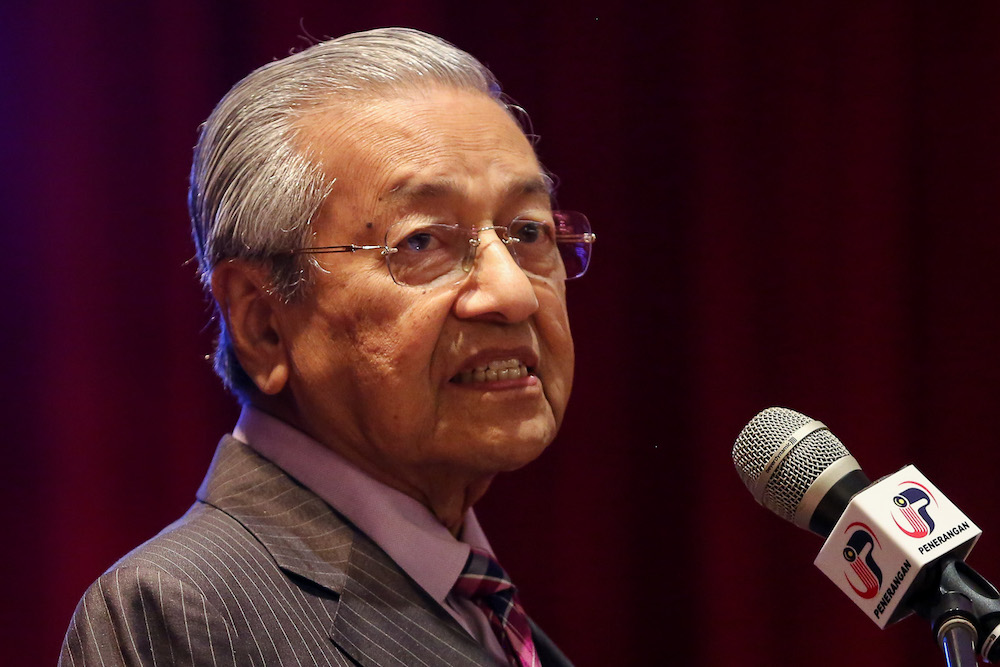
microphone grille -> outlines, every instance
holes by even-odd
[[[773,472],[762,489],[758,488],[759,481],[772,457],[796,430],[812,421],[810,417],[786,408],[773,407],[764,410],[754,417],[741,432],[734,445],[732,455],[738,473],[757,501],[783,518],[794,523],[796,510],[811,485],[832,463],[851,454],[837,437],[825,428],[811,432],[797,443]]]

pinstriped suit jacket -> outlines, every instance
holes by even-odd
[[[439,605],[422,591],[382,550],[326,505],[321,499],[241,443],[227,436],[222,441],[196,503],[180,520],[118,562],[89,589],[78,606],[62,648],[60,665],[233,665],[359,665],[375,667],[426,665],[489,666],[494,660]],[[543,665],[571,666],[549,639],[533,626]]]

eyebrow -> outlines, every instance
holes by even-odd
[[[412,183],[403,182],[390,189],[386,198],[390,200],[409,200],[414,201],[438,199],[463,194],[464,189],[456,180],[449,178],[443,178],[438,180]],[[544,173],[540,173],[534,177],[515,180],[507,186],[502,194],[503,197],[541,195],[551,197],[553,193],[553,179]]]

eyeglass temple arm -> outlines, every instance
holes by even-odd
[[[596,240],[596,234],[591,232],[584,232],[586,233],[573,234],[557,233],[556,238],[557,242],[563,241],[564,242],[587,243],[594,243]]]
[[[385,250],[385,247],[381,245],[360,245],[353,244],[349,245],[326,246],[297,249],[289,251],[289,254],[327,254],[349,252],[354,252],[360,250],[372,250],[376,249]]]

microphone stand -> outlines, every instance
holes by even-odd
[[[976,648],[978,633],[972,615],[972,603],[964,596],[953,591],[939,596],[939,602],[928,612],[932,618],[932,627],[938,643],[945,655],[947,667],[978,667]]]
[[[973,628],[963,622],[959,622],[951,627],[942,627],[938,634],[939,644],[945,654],[947,667],[978,666],[975,648],[976,633]]]
[[[923,617],[931,622],[932,629],[945,656],[947,667],[978,667],[977,650],[989,662],[997,661],[1000,655],[1000,595],[996,588],[963,561],[953,557],[944,559],[939,567],[930,573],[924,593],[912,602],[914,610]]]

